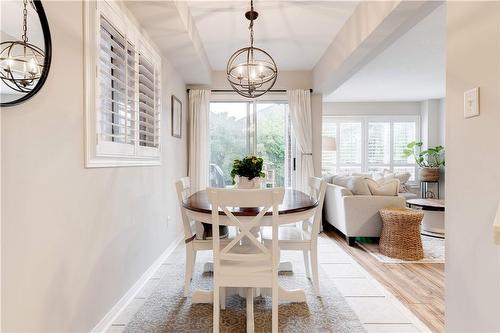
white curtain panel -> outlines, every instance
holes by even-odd
[[[210,98],[211,94],[210,90],[189,90],[189,115],[190,119],[189,124],[189,176],[191,180],[191,187],[193,192],[207,188],[208,184],[209,157],[208,152],[208,136],[209,126],[208,122]]]
[[[297,182],[298,189],[308,194],[308,178],[314,176],[314,171],[312,151],[313,147],[312,140],[312,126],[311,101],[310,90],[305,90],[297,89],[287,91],[290,115],[294,131],[301,154],[299,157],[301,164],[299,171]]]

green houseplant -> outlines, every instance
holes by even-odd
[[[236,182],[237,188],[258,188],[260,185],[261,178],[265,177],[265,175],[262,171],[263,165],[263,159],[259,157],[253,156],[248,156],[240,160],[234,160],[233,167],[231,171],[231,175],[234,185]]]
[[[403,153],[404,156],[407,157],[413,156],[417,164],[420,168],[420,179],[424,181],[439,181],[439,170],[441,166],[445,166],[444,151],[444,147],[439,145],[435,147],[422,150],[423,143],[414,141],[409,143]]]

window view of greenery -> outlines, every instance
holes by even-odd
[[[286,113],[287,104],[265,103],[257,103],[257,156],[264,158],[264,171],[269,182],[276,186],[285,186],[285,159],[287,142],[286,137]]]
[[[230,170],[235,159],[240,159],[248,154],[247,143],[247,103],[212,102],[210,105],[209,122],[210,152],[210,165],[209,174],[211,187],[224,187],[232,184],[232,180],[230,176]]]
[[[254,154],[264,159],[264,173],[266,173],[266,186],[291,186],[291,160],[290,156],[291,146],[287,107],[287,103],[241,102],[211,102],[210,107],[209,119],[210,151],[210,186],[217,187],[224,187],[232,184],[230,173],[234,159],[240,159],[249,154]]]

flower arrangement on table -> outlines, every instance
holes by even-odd
[[[262,172],[263,166],[263,159],[256,156],[251,155],[246,157],[241,160],[234,160],[233,167],[231,171],[231,176],[234,184],[239,188],[256,188],[260,187],[260,183],[262,179],[266,175]]]

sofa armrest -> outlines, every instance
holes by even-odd
[[[345,230],[345,216],[343,206],[343,196],[352,196],[352,193],[347,189],[343,187],[331,184],[327,184],[324,204],[323,209],[323,219],[330,224],[342,232],[346,231]]]
[[[379,237],[381,233],[382,222],[379,214],[379,210],[385,208],[404,208],[406,205],[406,200],[401,196],[364,196],[358,195],[356,196],[349,196],[343,197],[343,203],[345,214],[346,228],[345,235],[353,237],[357,236],[374,237]]]

